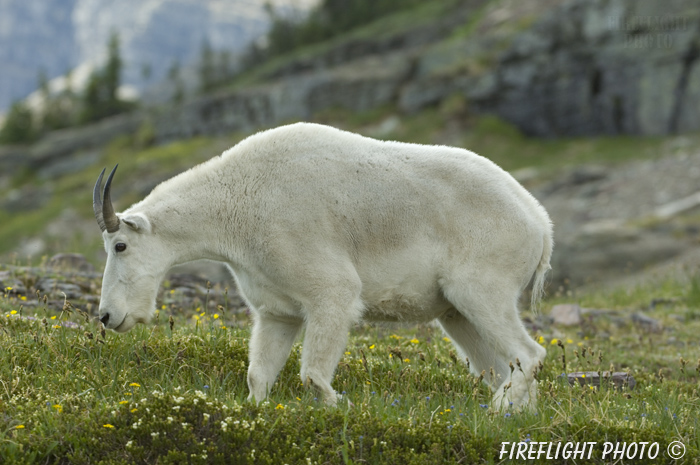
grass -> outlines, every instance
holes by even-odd
[[[534,336],[548,349],[548,357],[539,378],[539,404],[534,412],[500,411],[490,406],[490,390],[458,360],[448,339],[435,327],[366,326],[354,329],[332,385],[355,405],[341,402],[338,408],[327,408],[301,385],[298,374],[302,345],[297,343],[268,400],[260,405],[248,404],[246,383],[248,324],[244,314],[234,315],[223,305],[202,313],[201,307],[174,312],[164,307],[154,325],[142,326],[125,335],[103,333],[84,302],[43,304],[29,310],[27,296],[17,296],[8,288],[0,296],[0,455],[6,463],[102,463],[106,464],[143,463],[499,463],[500,443],[525,441],[598,442],[592,458],[575,463],[600,463],[604,442],[658,441],[661,452],[656,460],[641,460],[634,463],[674,463],[664,454],[668,443],[680,439],[688,449],[683,463],[698,463],[700,452],[698,429],[700,363],[696,336],[699,332],[697,276],[682,280],[669,280],[650,286],[551,298],[543,307],[564,301],[626,313],[648,307],[651,298],[664,298],[666,303],[647,312],[664,323],[665,331],[656,334],[626,322],[600,320],[595,328],[547,328]],[[628,371],[637,381],[636,389],[570,387],[562,373],[605,370]],[[546,463],[571,463],[563,459]]]
[[[550,174],[565,167],[588,163],[611,165],[633,160],[650,159],[667,153],[672,137],[642,137],[622,136],[546,139],[526,137],[513,125],[495,116],[469,116],[468,104],[456,95],[446,101],[447,105],[425,109],[415,115],[399,115],[393,107],[387,106],[359,114],[342,109],[331,109],[315,115],[316,121],[341,127],[351,131],[366,133],[375,125],[392,116],[398,117],[400,122],[397,128],[379,137],[383,139],[415,143],[444,144],[466,148],[490,159],[509,171],[532,167]],[[699,135],[686,135],[697,142]]]
[[[245,71],[235,78],[230,85],[230,89],[241,89],[264,82],[294,63],[317,59],[344,45],[366,41],[379,41],[403,34],[414,29],[429,25],[444,18],[452,12],[459,0],[441,0],[432,2],[426,2],[415,7],[384,16],[379,19],[364,26],[356,28],[346,33],[326,41],[306,46],[281,56],[268,59],[259,65]]]

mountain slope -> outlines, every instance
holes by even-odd
[[[215,50],[227,50],[235,53],[266,31],[269,23],[264,0],[124,0],[117,2],[105,0],[53,0],[49,2],[18,0],[1,0],[0,5],[0,66],[4,70],[0,75],[0,112],[7,108],[12,101],[26,96],[37,87],[37,77],[41,69],[52,79],[82,64],[99,62],[103,58],[109,36],[114,31],[120,35],[125,68],[124,77],[125,83],[141,88],[163,78],[175,60],[184,65],[193,61],[199,56],[203,42],[207,41]],[[276,0],[269,3],[285,11],[293,7],[306,8],[316,0]]]

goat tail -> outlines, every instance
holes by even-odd
[[[544,288],[546,281],[546,277],[547,273],[551,268],[550,262],[554,245],[551,230],[543,236],[543,250],[541,258],[536,269],[533,284],[531,298],[531,311],[536,314],[538,311],[538,307],[541,300],[544,295]]]

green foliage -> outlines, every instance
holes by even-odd
[[[700,308],[700,271],[695,271],[697,272],[693,273],[690,279],[690,285],[686,297],[688,305],[692,307]]]
[[[216,74],[215,53],[208,41],[204,40],[200,54],[200,61],[198,70],[199,74],[200,90],[203,93],[212,90],[216,82]]]
[[[142,123],[133,137],[134,145],[136,148],[141,149],[146,148],[151,146],[155,143],[156,137],[156,130],[155,126],[151,120],[147,119]]]
[[[168,70],[167,77],[170,84],[173,90],[171,99],[173,104],[178,105],[184,101],[185,95],[184,81],[182,80],[180,63],[178,61],[174,61]]]
[[[24,300],[9,288],[0,291],[0,380],[0,456],[8,463],[130,464],[135,463],[262,463],[369,463],[414,464],[498,463],[502,442],[553,441],[598,442],[592,458],[575,463],[599,463],[603,442],[657,441],[662,449],[659,459],[634,463],[669,463],[663,451],[672,440],[681,440],[687,448],[685,463],[697,463],[700,446],[696,432],[700,367],[695,367],[692,347],[700,322],[675,323],[674,335],[684,346],[664,344],[665,337],[630,325],[606,328],[605,335],[580,336],[572,329],[558,339],[539,338],[549,351],[544,370],[539,375],[539,401],[535,412],[499,411],[489,406],[491,392],[455,358],[451,343],[432,327],[364,327],[353,331],[333,384],[352,404],[342,400],[337,408],[328,408],[315,399],[316,393],[302,386],[298,376],[301,348],[297,343],[267,402],[255,405],[246,401],[247,329],[239,328],[226,307],[213,316],[194,308],[175,316],[172,330],[162,310],[153,327],[140,326],[128,334],[101,333],[96,320],[83,316],[84,302],[56,308],[49,303],[32,309],[23,308]],[[626,368],[638,381],[635,390],[617,389],[609,385],[570,387],[562,371],[606,371],[610,366]],[[634,306],[646,302],[656,285],[581,296],[579,302]],[[659,283],[659,295],[687,295],[693,291],[688,279]],[[654,315],[659,319],[687,308],[687,302],[678,301],[669,308],[656,308]],[[15,277],[32,287],[20,271],[13,271]],[[81,282],[81,286],[99,286],[99,282]],[[571,463],[563,458],[545,463]]]
[[[206,39],[202,45],[198,67],[200,93],[205,93],[209,92],[221,86],[229,80],[233,76],[233,72],[230,52],[223,50],[218,52],[213,49]]]
[[[118,114],[132,108],[129,104],[119,99],[117,92],[121,81],[121,74],[123,63],[120,55],[118,34],[112,33],[108,45],[108,58],[104,69],[92,71],[83,95],[82,110],[79,121],[84,124]]]
[[[46,132],[69,127],[79,124],[87,124],[133,109],[134,105],[119,99],[118,94],[123,64],[120,54],[118,37],[115,32],[110,38],[108,45],[108,58],[104,68],[93,71],[82,95],[77,95],[70,87],[70,74],[66,76],[68,84],[64,90],[56,94],[51,94],[47,75],[42,71],[39,75],[38,83],[43,103],[41,114],[34,115],[24,102],[17,102],[12,106],[0,131],[0,144],[32,143]]]
[[[0,129],[0,144],[21,144],[33,142],[37,137],[37,131],[34,124],[32,112],[26,104],[20,101],[13,103],[7,115],[3,125]]]
[[[378,19],[398,11],[410,9],[420,4],[419,0],[324,0],[304,18],[283,16],[277,13],[272,7],[268,7],[268,12],[273,23],[267,36],[267,41],[264,47],[254,44],[249,50],[245,59],[246,65],[250,67],[258,64],[272,57],[283,55],[306,46],[329,40],[351,30],[370,23]]]

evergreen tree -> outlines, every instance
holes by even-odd
[[[419,4],[421,0],[323,0],[311,10],[307,17],[302,20],[294,17],[284,17],[277,14],[272,6],[267,3],[266,8],[271,23],[271,27],[268,33],[268,45],[264,51],[256,45],[252,45],[247,54],[247,62],[259,62],[258,53],[264,53],[269,57],[283,54],[307,45],[324,41],[357,27],[370,23],[388,14],[414,7]]]
[[[167,73],[168,79],[172,86],[173,90],[172,101],[177,105],[181,104],[184,100],[185,94],[184,84],[182,80],[179,61],[175,60],[172,64]]]
[[[118,91],[121,81],[122,61],[120,53],[119,39],[117,33],[112,33],[108,45],[108,58],[104,68],[92,72],[83,95],[83,107],[80,119],[83,123],[95,121],[117,114],[126,110],[129,106],[118,98]]]
[[[199,76],[199,86],[202,93],[212,90],[216,85],[218,81],[216,59],[215,53],[209,42],[205,39],[202,44],[200,55],[200,59],[198,72]]]
[[[108,59],[103,72],[105,98],[106,102],[106,113],[119,113],[118,89],[121,81],[121,73],[123,65],[120,53],[119,35],[113,32],[108,43]]]
[[[37,132],[33,123],[33,116],[31,111],[25,103],[18,101],[13,104],[10,109],[4,122],[3,126],[0,130],[0,144],[17,144],[33,142],[37,137]]]

